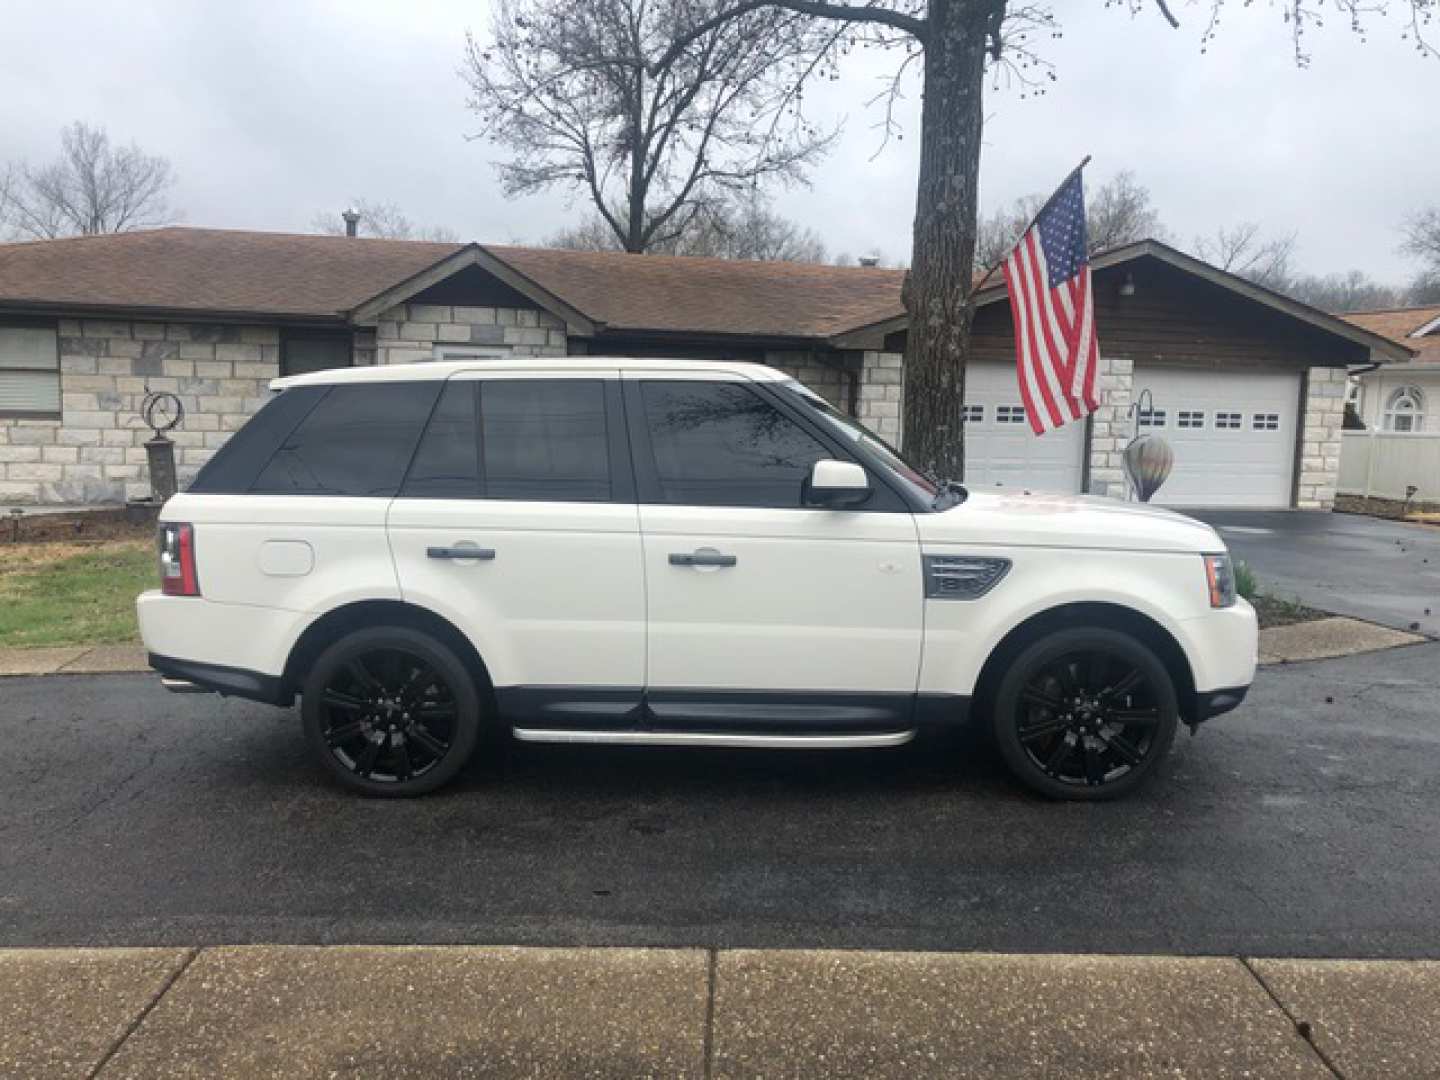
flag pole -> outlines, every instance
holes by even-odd
[[[1029,221],[1021,233],[1022,238],[1029,231],[1054,201],[1070,177],[1079,172],[1093,159],[1088,153],[1081,161],[1066,177]],[[972,297],[980,292],[996,271],[1003,265],[1005,260],[1001,258],[1000,262],[996,263],[989,267],[978,283],[971,288],[969,295]]]

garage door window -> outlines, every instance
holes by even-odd
[[[1417,386],[1406,386],[1398,389],[1392,393],[1387,401],[1384,417],[1384,426],[1386,430],[1398,432],[1419,432],[1424,430],[1424,394]]]
[[[1143,409],[1139,411],[1138,423],[1140,427],[1149,427],[1162,428],[1167,425],[1167,411],[1162,409]]]
[[[1020,424],[1026,421],[1025,409],[1023,405],[998,405],[996,409],[996,422],[1002,424]]]
[[[1205,411],[1181,410],[1177,416],[1177,427],[1185,429],[1202,429],[1205,425]]]
[[[1214,428],[1222,430],[1239,430],[1242,425],[1242,414],[1238,412],[1216,411]]]
[[[965,423],[981,423],[984,419],[984,405],[967,405],[963,407],[962,419]]]
[[[1279,413],[1254,413],[1252,419],[1252,429],[1258,431],[1278,431],[1280,423]]]

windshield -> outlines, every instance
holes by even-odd
[[[887,469],[891,475],[925,500],[933,502],[941,491],[940,486],[909,465],[894,448],[855,419],[839,411],[810,389],[795,381],[788,381],[781,385],[815,414],[828,429],[850,441],[865,447],[871,456]]]

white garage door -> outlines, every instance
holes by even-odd
[[[1001,486],[1075,494],[1081,487],[1085,423],[1072,423],[1038,437],[1032,431],[1024,414],[1014,364],[971,364],[966,378],[965,483],[974,488]]]
[[[1175,452],[1173,472],[1152,501],[1157,504],[1177,506],[1286,508],[1291,502],[1300,378],[1298,374],[1261,374],[1146,368],[1137,366],[1134,377],[1134,400],[1138,405],[1142,388],[1152,390],[1154,410],[1148,425],[1142,412],[1140,431],[1163,435]]]

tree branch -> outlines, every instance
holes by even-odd
[[[670,63],[696,40],[733,19],[764,8],[778,8],[806,15],[848,22],[886,25],[909,34],[923,41],[928,29],[927,20],[889,9],[829,2],[825,0],[743,0],[732,7],[720,12],[680,35],[651,67],[651,72]]]
[[[1180,23],[1171,10],[1168,4],[1168,0],[1154,0],[1157,6],[1162,14],[1172,27],[1176,29],[1180,28]]]

